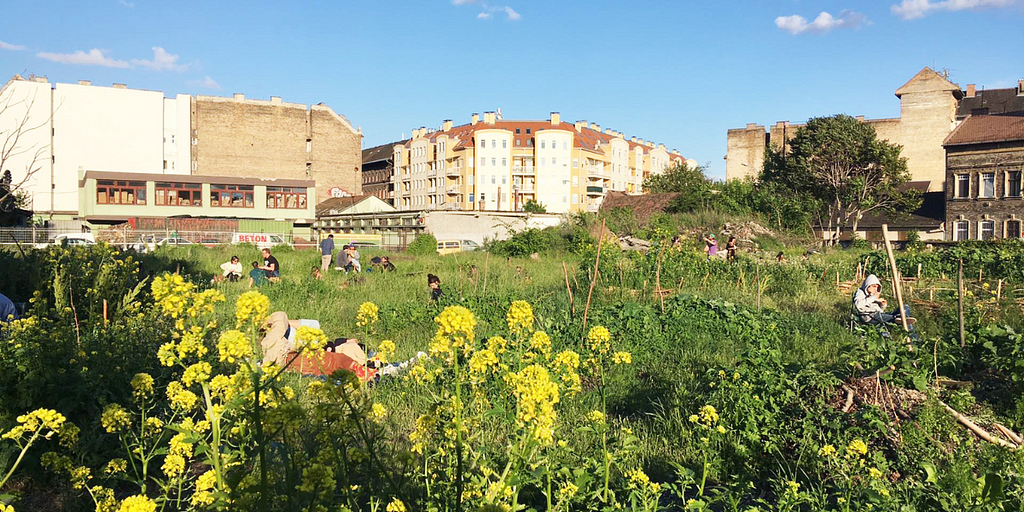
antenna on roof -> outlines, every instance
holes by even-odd
[[[500,107],[499,106],[496,110],[496,119],[498,120],[502,120],[503,118]]]

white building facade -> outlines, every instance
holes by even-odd
[[[191,161],[190,128],[191,97],[186,94],[166,99],[162,92],[130,89],[118,83],[110,87],[94,86],[86,80],[75,84],[51,84],[43,77],[23,78],[15,76],[0,91],[0,142],[5,145],[1,157],[4,172],[11,171],[14,185],[28,178],[20,188],[29,199],[29,207],[39,215],[47,215],[51,218],[76,217],[79,212],[79,182],[85,170],[127,173],[164,174],[189,174]]]

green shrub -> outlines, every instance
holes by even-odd
[[[437,245],[437,239],[431,234],[419,234],[414,240],[406,249],[407,254],[422,256],[428,256],[436,253]]]

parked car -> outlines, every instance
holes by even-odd
[[[66,244],[70,246],[80,246],[96,245],[95,236],[91,233],[69,233],[67,234],[61,234],[54,237],[51,242],[52,245],[62,245]],[[38,248],[45,248],[48,244],[39,244]]]
[[[203,245],[206,247],[215,247],[223,243],[219,240],[210,238],[205,238],[198,241],[198,243]]]
[[[161,240],[157,242],[157,246],[181,246],[194,245],[194,243],[183,238],[177,237],[169,237]]]

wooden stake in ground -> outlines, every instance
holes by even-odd
[[[962,258],[958,262],[958,286],[957,290],[958,294],[958,309],[959,331],[959,338],[961,347],[962,349],[965,345],[964,307],[963,309],[964,288],[963,269]]]
[[[575,313],[574,298],[571,286],[570,286],[567,268],[566,264],[563,260],[562,264],[563,272],[567,289],[572,314],[574,317]]]
[[[899,273],[894,256],[889,236],[887,224],[882,223],[882,231],[883,239],[892,272],[895,291],[898,304],[898,309],[903,327],[905,331],[909,331],[909,327],[907,323],[906,315],[904,313],[904,305],[901,288],[899,281]]]
[[[485,256],[485,264],[483,280],[482,291],[482,298],[486,296],[486,292],[488,276],[489,261],[489,257],[490,253],[488,251]]]
[[[663,240],[659,252],[656,268],[656,275],[655,292],[659,296],[661,308],[661,312],[664,316],[665,311],[664,302],[664,296],[660,284],[660,271],[665,247],[668,242]]]
[[[103,317],[104,325],[106,325],[108,321],[108,317],[107,313],[108,309],[108,304],[106,299],[103,299],[102,304],[102,313]]]
[[[760,260],[758,260],[756,268],[756,273],[755,278],[757,286],[757,296],[756,301],[757,309],[760,310],[761,308],[761,300],[762,284],[760,278]]]
[[[583,321],[583,333],[581,339],[581,343],[585,340],[587,332],[586,331],[589,308],[592,298],[593,291],[595,286],[599,271],[599,265],[601,250],[603,243],[603,236],[605,229],[605,225],[606,221],[602,218],[602,222],[597,243],[597,252],[593,271],[591,276],[591,280],[584,312]]]

